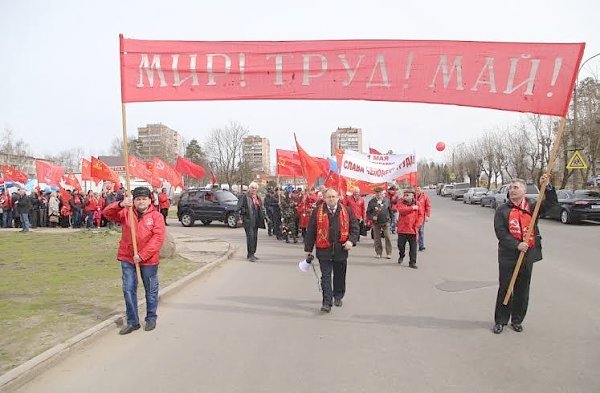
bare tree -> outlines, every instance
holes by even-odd
[[[109,149],[110,154],[117,156],[123,156],[123,137],[117,137],[111,142],[110,151]],[[141,142],[139,139],[132,137],[128,137],[128,154],[134,155],[140,157],[139,151]],[[164,159],[167,161],[163,156],[158,158]]]
[[[242,160],[242,140],[248,134],[248,130],[243,126],[236,122],[231,122],[228,126],[212,130],[205,144],[205,152],[210,163],[218,178],[223,179],[230,187],[234,183],[239,164]]]
[[[15,137],[14,132],[10,127],[5,127],[0,142],[0,153],[6,155],[5,161],[7,164],[16,166],[22,168],[28,166],[30,160],[27,156],[31,156],[29,145],[22,140]]]
[[[65,150],[60,152],[56,155],[46,155],[44,158],[49,161],[53,162],[63,167],[66,172],[73,171],[75,172],[80,170],[82,159],[85,156],[83,148],[79,147],[71,150]]]

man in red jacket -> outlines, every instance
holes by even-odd
[[[165,225],[168,225],[166,220],[168,213],[170,205],[170,203],[166,190],[166,188],[162,188],[161,192],[158,196],[159,207],[160,211],[164,218]]]
[[[415,197],[416,201],[419,205],[423,215],[424,219],[423,223],[420,227],[418,233],[418,246],[419,251],[423,251],[426,249],[424,243],[424,225],[429,219],[431,211],[431,203],[428,195],[423,192],[420,186],[415,186]]]
[[[158,270],[160,250],[165,238],[166,232],[164,218],[151,204],[150,191],[147,187],[138,187],[133,190],[133,195],[111,204],[104,209],[103,213],[107,220],[120,223],[122,227],[122,234],[117,255],[122,267],[123,290],[126,307],[127,323],[118,334],[127,334],[140,328],[137,304],[137,287],[138,281],[134,264],[139,264],[146,297],[146,318],[145,331],[153,330],[156,326],[159,284],[158,279]],[[134,253],[131,231],[131,225],[135,225],[138,253]],[[129,207],[134,206],[134,223],[130,221]]]
[[[397,227],[399,255],[398,263],[402,264],[405,254],[406,242],[409,242],[409,268],[417,269],[416,263],[417,255],[417,239],[418,231],[423,222],[423,212],[421,208],[414,198],[414,192],[411,190],[405,190],[402,199],[398,202],[396,206],[399,213],[399,218]]]
[[[363,233],[366,219],[366,209],[364,200],[360,194],[360,187],[353,187],[353,194],[345,197],[341,204],[343,204],[351,209],[359,223],[360,233]],[[360,234],[358,239],[360,240]]]

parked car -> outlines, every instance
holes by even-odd
[[[471,204],[480,203],[482,198],[486,193],[488,191],[486,188],[478,187],[472,187],[467,190],[467,191],[463,196],[463,203],[467,203]]]
[[[471,186],[470,183],[455,183],[451,193],[451,199],[456,201],[457,200],[461,198],[463,198],[464,195]]]
[[[237,211],[237,206],[238,198],[231,192],[224,190],[198,189],[192,189],[182,193],[177,208],[177,216],[182,225],[186,227],[193,226],[196,221],[201,221],[204,225],[208,225],[213,221],[221,221],[231,228],[236,228],[239,215]]]
[[[449,184],[447,184],[443,186],[440,192],[440,196],[445,197],[451,195],[452,190],[454,186]]]
[[[572,224],[577,223],[582,220],[600,220],[600,192],[593,190],[578,190],[574,191],[568,190],[557,190],[558,203],[554,206],[546,213],[546,217],[559,220],[564,224]]]
[[[487,206],[492,207],[495,202],[495,196],[497,192],[497,190],[490,190],[481,198],[480,203],[481,207],[485,207]]]
[[[443,183],[438,183],[435,188],[436,190],[436,195],[440,195],[441,193],[441,191],[445,184]]]
[[[493,202],[492,208],[496,209],[508,201],[508,190],[509,184],[502,186],[495,195],[495,199]],[[539,194],[539,190],[537,186],[533,184],[527,184],[527,188],[525,197],[532,199],[535,203]]]

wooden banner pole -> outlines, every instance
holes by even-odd
[[[559,125],[559,129],[553,143],[553,146],[545,173],[546,179],[541,185],[539,194],[529,227],[534,228],[543,200],[545,194],[545,190],[550,180],[550,176],[556,160],[561,141],[563,137],[565,128],[566,118],[562,117]],[[520,252],[515,268],[512,275],[510,283],[503,301],[503,305],[507,305],[513,292],[516,280],[525,256],[525,252]],[[528,228],[523,242],[528,243],[532,232]]]
[[[122,120],[123,142],[123,154],[125,173],[127,196],[132,196],[131,190],[130,177],[128,153],[128,142],[126,122],[126,106],[124,102],[123,91],[124,93],[123,78],[124,58],[123,39],[123,35],[119,34],[120,46],[120,68],[122,107]],[[135,219],[135,214],[133,210],[133,206],[128,207],[130,226],[134,255],[138,254]],[[141,281],[141,273],[139,263],[134,261],[136,272],[138,277],[138,281]]]

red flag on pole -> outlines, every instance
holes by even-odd
[[[93,181],[94,183],[98,183],[100,179],[93,178],[91,175],[91,164],[90,160],[82,159],[81,169],[82,173],[81,175],[82,181]]]
[[[153,160],[153,177],[160,178],[167,180],[173,187],[183,187],[182,177],[172,166],[155,157]]]
[[[214,173],[214,172],[211,171],[211,181],[212,185],[214,185],[218,184],[218,181]]]
[[[65,184],[72,186],[75,189],[80,190],[82,189],[80,184],[78,180],[74,174],[73,171],[70,171],[69,174],[64,177],[64,180]]]
[[[35,160],[36,172],[37,179],[39,183],[44,183],[50,185],[59,186],[61,180],[64,175],[64,169],[60,166],[45,161],[39,160]]]
[[[15,181],[23,183],[27,182],[28,178],[28,175],[16,168],[7,165],[3,165],[2,168],[2,172],[4,180],[6,181],[10,180],[11,181]]]
[[[129,160],[128,164],[131,176],[137,177],[146,181],[156,188],[160,188],[162,185],[162,181],[158,178],[153,176],[153,170],[149,169],[147,163],[133,155],[128,155]]]
[[[115,184],[119,184],[120,180],[117,174],[105,163],[97,158],[92,156],[91,159],[91,167],[90,174],[92,178],[94,178],[105,181],[109,181]]]
[[[175,169],[177,171],[181,174],[190,176],[197,179],[202,179],[205,175],[205,169],[201,166],[191,161],[187,160],[182,156],[177,157]]]
[[[276,157],[277,167],[276,165],[277,176],[301,177],[303,176],[302,169],[298,153],[295,151],[291,151],[279,149],[276,149]]]
[[[379,152],[379,151],[374,148],[369,147],[369,154],[374,154],[381,155],[383,154]]]
[[[323,168],[319,164],[317,160],[306,153],[299,144],[297,140],[295,133],[294,135],[295,141],[303,173],[303,175],[307,182],[308,188],[312,188],[316,181],[319,176],[323,175]]]

